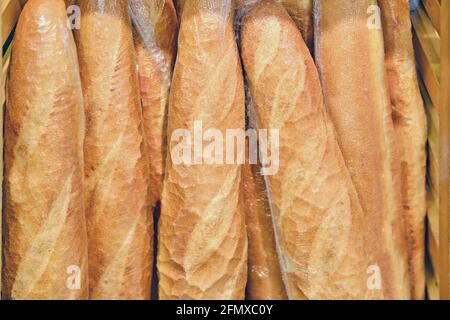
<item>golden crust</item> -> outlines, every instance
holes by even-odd
[[[247,260],[247,241],[241,195],[241,165],[204,164],[190,165],[173,163],[173,159],[169,156],[163,191],[158,241],[159,245],[158,254],[159,295],[161,299],[243,299],[245,291]],[[212,128],[219,130],[224,134],[226,129],[245,128],[245,106],[243,77],[233,32],[232,14],[230,10],[224,12],[215,6],[210,9],[199,5],[200,1],[188,1],[184,6],[180,29],[177,60],[173,78],[169,107],[168,138],[176,129],[187,129],[192,133],[195,121],[202,121],[203,131]],[[169,141],[169,148],[172,149],[178,141]]]
[[[399,148],[396,144],[384,64],[383,32],[375,25],[369,28],[367,9],[376,4],[375,0],[355,1],[340,0],[328,1],[321,0],[315,2],[316,63],[319,69],[327,109],[337,130],[338,138],[347,166],[350,172],[365,214],[370,247],[368,249],[376,254],[381,273],[385,298],[390,299],[410,299],[407,259],[407,252],[400,200],[400,187],[401,177],[399,157]]]
[[[281,256],[281,266],[289,299],[376,299],[382,297],[380,290],[369,290],[367,286],[367,268],[375,261],[366,250],[362,209],[339,148],[331,122],[325,111],[318,74],[311,56],[298,30],[282,6],[275,1],[264,0],[254,6],[245,19],[241,33],[242,45],[242,56],[253,100],[254,110],[259,128],[280,129],[280,170],[276,175],[266,177],[269,187],[269,197],[272,203],[279,249]]]
[[[5,207],[3,297],[9,299],[86,299],[88,295],[87,252],[87,239],[83,203],[83,157],[84,115],[76,50],[71,31],[66,26],[66,13],[64,1],[29,0],[22,13],[16,31],[11,63],[5,123]],[[78,288],[77,277],[80,281]]]
[[[427,127],[424,107],[419,88],[416,74],[414,52],[412,41],[411,23],[409,15],[409,0],[390,1],[386,0],[379,0],[379,4],[382,10],[382,16],[385,44],[386,64],[393,115],[395,132],[402,149],[401,167],[402,171],[402,205],[407,234],[411,292],[412,299],[423,300],[425,291],[425,262],[424,251],[425,241],[424,236],[425,232],[424,227],[426,211],[426,153],[425,148],[427,137]]]
[[[131,3],[132,19],[134,23],[135,44],[139,69],[140,89],[144,122],[144,130],[148,153],[150,188],[151,195],[150,204],[152,209],[156,207],[158,201],[160,201],[167,154],[167,119],[168,99],[176,50],[176,40],[178,25],[176,13],[172,0],[155,1],[151,0],[138,0]]]
[[[148,200],[148,168],[142,124],[142,113],[140,105],[138,80],[131,24],[129,20],[126,1],[92,1],[83,0],[78,2],[82,13],[81,22],[83,27],[76,32],[85,102],[87,125],[87,132],[85,141],[86,211],[88,226],[89,249],[90,299],[149,299],[150,291],[153,249],[153,223]]]

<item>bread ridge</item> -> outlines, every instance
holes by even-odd
[[[87,121],[87,132],[85,141],[86,211],[88,226],[90,285],[90,299],[95,300],[146,300],[150,298],[151,278],[153,250],[153,221],[149,206],[148,164],[143,131],[143,121],[139,95],[139,86],[131,24],[128,14],[127,1],[92,1],[80,0],[78,4],[82,13],[81,20],[82,28],[76,32]]]
[[[87,237],[83,203],[83,152],[84,122],[83,105],[76,49],[72,34],[65,23],[67,18],[64,1],[29,0],[23,9],[16,30],[12,53],[8,85],[8,97],[5,121],[5,158],[4,239],[3,298],[17,300],[57,300],[88,299]]]
[[[150,207],[154,209],[160,200],[161,196],[167,153],[167,119],[168,99],[176,52],[176,41],[178,21],[175,9],[172,0],[165,0],[157,2],[153,0],[138,0],[130,3],[132,20],[134,25],[134,35],[136,52],[139,69],[140,90],[143,114],[144,131],[147,145],[151,191]]]
[[[274,218],[283,274],[289,299],[378,299],[382,297],[381,290],[369,290],[367,270],[374,262],[374,258],[367,252],[363,230],[363,212],[337,142],[333,127],[324,107],[319,78],[312,57],[296,26],[282,5],[276,1],[263,0],[253,7],[245,18],[241,32],[241,53],[250,89],[258,128],[280,129],[279,155],[280,168],[277,174],[266,177]]]
[[[386,299],[410,299],[407,259],[407,250],[401,208],[399,147],[396,143],[385,70],[384,65],[384,49],[382,31],[377,25],[368,25],[371,19],[367,9],[378,4],[374,0],[354,1],[336,0],[332,2],[319,0],[315,2],[315,53],[325,99],[325,105],[337,130],[338,139],[362,205],[366,218],[366,225],[370,226],[366,231],[369,236],[369,250],[377,253],[377,259],[383,281],[383,288]]]
[[[425,292],[425,238],[426,192],[426,157],[427,123],[424,106],[419,87],[417,77],[409,11],[409,1],[405,0],[391,1],[379,0],[382,17],[386,59],[386,65],[396,136],[402,148],[401,164],[402,176],[402,205],[406,227],[406,235],[408,244],[409,267],[412,299],[423,300]]]
[[[247,239],[245,226],[241,182],[241,165],[203,164],[188,165],[174,163],[173,155],[169,153],[163,191],[158,240],[158,255],[159,295],[161,300],[174,299],[217,300],[244,299],[247,268]],[[181,22],[178,44],[178,52],[169,100],[169,122],[168,126],[169,150],[173,151],[178,142],[171,139],[172,135],[176,130],[185,129],[192,133],[195,121],[202,121],[203,131],[213,128],[225,134],[226,129],[245,129],[245,103],[242,71],[233,32],[233,13],[231,8],[221,6],[209,8],[201,6],[199,1],[185,2]],[[213,4],[218,5],[222,1],[214,0]]]

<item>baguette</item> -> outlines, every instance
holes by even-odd
[[[139,68],[140,90],[144,123],[143,121],[148,154],[150,190],[150,205],[153,211],[161,197],[167,151],[167,137],[166,139],[168,98],[176,50],[177,20],[176,12],[172,0],[137,0],[130,2],[130,10],[134,26],[136,55]]]
[[[66,25],[67,19],[64,0],[29,0],[25,6],[17,25],[11,60],[5,123],[5,161],[4,240],[3,299],[31,300],[88,299],[87,253],[87,238],[83,202],[83,149],[84,123],[83,104],[76,49],[71,31]]]
[[[149,299],[150,295],[153,248],[153,221],[149,210],[148,167],[143,132],[136,63],[131,24],[129,20],[126,1],[96,1],[80,0],[79,3],[82,14],[81,18],[82,28],[76,33],[78,46],[87,122],[87,131],[85,143],[86,211],[88,226],[90,286],[90,298],[94,300],[106,300]]]
[[[384,53],[382,31],[375,26],[368,28],[369,16],[366,12],[371,5],[377,5],[375,0],[353,1],[342,0],[326,1],[315,1],[315,46],[316,62],[321,77],[326,107],[336,128],[339,142],[348,168],[350,172],[365,214],[369,237],[370,251],[376,253],[383,283],[383,288],[386,299],[410,299],[408,274],[407,251],[401,208],[399,151],[396,145],[384,64]]]
[[[304,40],[311,52],[313,52],[314,46],[313,20],[312,12],[313,8],[313,0],[281,0],[284,6],[299,29],[300,30]]]
[[[274,232],[274,228],[267,195],[264,178],[260,172],[260,165],[256,165],[246,164],[243,168],[243,176],[245,207],[245,216],[248,235],[248,272],[247,299],[252,300],[286,300],[287,296],[283,281],[279,263]]]
[[[425,241],[424,236],[425,232],[424,228],[426,211],[426,153],[425,149],[427,138],[427,127],[424,106],[419,88],[415,66],[415,61],[409,12],[409,0],[392,1],[380,0],[379,4],[381,8],[385,43],[386,64],[391,100],[393,111],[394,128],[399,141],[402,147],[401,168],[402,186],[402,201],[408,246],[409,266],[412,299],[423,300],[425,289],[425,262],[424,251]]]
[[[176,162],[173,153],[179,141],[169,140],[170,151],[163,191],[158,240],[159,245],[158,252],[159,299],[214,299],[243,299],[245,292],[247,260],[247,239],[241,195],[241,165],[211,164],[194,164]],[[168,129],[168,138],[181,128],[193,133],[195,121],[201,121],[204,130],[215,129],[225,135],[226,129],[245,129],[245,103],[242,71],[233,32],[233,13],[230,0],[211,0],[211,6],[203,6],[200,0],[186,2],[182,13],[178,47],[178,53],[170,95]]]
[[[241,34],[242,57],[252,97],[257,126],[261,128],[280,129],[279,152],[279,173],[266,177],[274,217],[276,238],[281,260],[281,267],[289,299],[377,299],[382,297],[381,290],[369,290],[367,283],[367,268],[376,262],[365,249],[363,214],[358,198],[338,145],[331,122],[325,111],[318,74],[311,55],[296,26],[281,4],[272,0],[263,0],[254,6],[244,19]]]

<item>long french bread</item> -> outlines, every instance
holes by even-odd
[[[410,299],[408,272],[407,249],[402,216],[400,187],[401,177],[398,147],[394,138],[394,131],[384,63],[383,35],[376,18],[377,10],[372,10],[372,16],[367,13],[371,6],[375,9],[376,1],[372,0],[355,1],[339,0],[330,1],[318,0],[315,4],[315,46],[316,62],[321,77],[326,107],[337,130],[338,140],[366,217],[365,224],[371,227],[367,231],[369,237],[370,251],[376,253],[378,264],[380,268],[384,293],[387,299]]]
[[[151,196],[150,205],[153,210],[161,197],[167,151],[167,118],[168,98],[176,50],[176,40],[178,24],[176,12],[172,0],[137,0],[130,2],[130,12],[134,27],[135,46],[139,71],[140,87],[144,124],[144,131],[147,145],[149,168],[150,192]]]
[[[83,202],[83,151],[84,123],[83,102],[76,49],[71,31],[66,25],[67,18],[64,0],[29,0],[25,6],[19,20],[16,30],[11,62],[5,123],[5,158],[4,241],[3,298],[23,300],[38,299],[88,299],[87,250],[87,238]]]
[[[284,6],[299,29],[300,30],[304,40],[311,52],[314,48],[313,20],[313,0],[281,0]]]
[[[178,44],[178,54],[170,93],[168,131],[170,153],[164,182],[158,240],[158,254],[159,295],[161,299],[244,299],[247,264],[247,241],[241,195],[241,165],[236,164],[230,165],[217,163],[209,164],[201,156],[192,158],[193,164],[177,160],[175,150],[181,141],[170,139],[183,129],[193,135],[195,123],[203,125],[203,132],[214,129],[224,135],[227,129],[245,129],[245,106],[243,77],[233,30],[233,13],[230,0],[212,0],[208,6],[202,0],[186,1],[183,9]],[[189,148],[191,144],[185,140],[185,146]]]
[[[150,295],[152,260],[153,222],[149,208],[148,167],[143,130],[136,63],[131,24],[128,14],[127,1],[102,1],[82,0],[78,2],[82,13],[81,20],[82,28],[76,32],[85,105],[86,110],[87,132],[85,141],[86,211],[88,226],[90,293],[90,299],[148,299]]]
[[[274,231],[274,227],[269,204],[267,194],[264,178],[261,174],[261,169],[260,165],[254,165],[247,163],[243,168],[243,175],[245,215],[248,237],[248,270],[247,299],[254,300],[287,300],[286,290],[284,285],[279,262]]]
[[[425,243],[424,236],[425,232],[424,228],[426,211],[426,177],[426,153],[425,148],[427,137],[427,127],[424,107],[419,88],[416,71],[409,10],[409,0],[390,1],[386,0],[378,0],[381,9],[384,35],[387,73],[389,84],[389,90],[391,99],[395,132],[402,149],[401,166],[402,190],[402,206],[406,228],[406,235],[408,243],[409,269],[410,273],[411,293],[413,299],[423,300],[425,291],[425,262],[424,251]]]
[[[241,34],[242,57],[250,89],[258,128],[280,130],[279,151],[279,173],[266,177],[275,225],[275,231],[284,279],[289,299],[376,299],[382,297],[381,290],[369,290],[367,270],[376,261],[365,248],[363,212],[337,142],[332,124],[325,111],[319,78],[311,55],[296,26],[281,4],[273,0],[262,0],[253,7],[244,19]]]

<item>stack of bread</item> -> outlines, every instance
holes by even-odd
[[[424,246],[426,139],[426,121],[416,76],[408,0],[184,0],[77,0],[28,0],[16,28],[9,74],[5,123],[5,182],[3,217],[2,299],[210,299],[214,300],[243,299],[273,300],[326,299],[425,299]],[[280,139],[272,141],[259,140],[257,146],[269,144],[269,150],[277,150],[278,170],[269,174],[263,169],[267,162],[263,151],[251,162],[248,140],[243,162],[238,149],[222,163],[207,152],[215,136],[227,136],[230,130],[243,131],[277,130]],[[193,140],[185,145],[192,163],[179,161],[179,140],[192,136]],[[199,138],[204,150],[196,150],[198,123],[206,133]],[[75,16],[68,17],[68,5],[76,5]],[[73,31],[67,19],[79,19]]]

